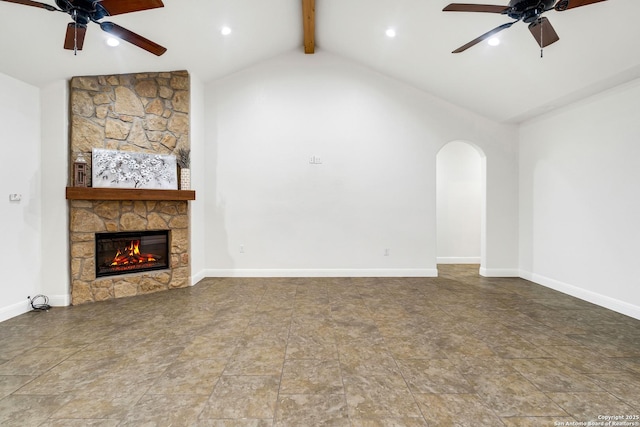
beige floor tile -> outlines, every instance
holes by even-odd
[[[0,399],[1,399],[11,394],[37,377],[33,376],[10,375],[0,376]]]
[[[364,341],[369,341],[373,342],[382,340],[383,337],[374,321],[369,319],[359,320],[355,319],[347,320],[341,319],[335,321],[334,334],[336,340],[338,344],[349,344],[355,340]]]
[[[640,373],[640,358],[616,358],[618,359],[613,359],[615,360],[626,369],[635,373]]]
[[[199,415],[207,401],[207,396],[183,395],[144,395],[136,404],[123,419],[119,426],[129,426],[152,425],[160,427],[164,426],[168,427],[178,425],[195,425]]]
[[[351,427],[428,427],[427,422],[421,417],[402,417],[400,418],[385,418],[363,419],[351,419]]]
[[[228,359],[233,353],[238,345],[241,341],[241,338],[232,336],[224,336],[213,338],[206,336],[196,336],[184,349],[180,354],[178,359]]]
[[[411,417],[420,417],[421,413],[408,387],[400,375],[390,375],[386,376],[345,376],[344,380],[349,416],[354,419],[367,418],[388,418]]]
[[[609,393],[603,392],[595,393],[549,393],[548,395],[572,417],[578,422],[582,423],[595,422],[595,423],[603,421],[599,416],[614,415],[638,415],[638,411],[632,407]]]
[[[0,347],[0,361],[2,364],[6,363],[15,357],[20,355],[28,351],[36,346],[36,342],[33,341],[33,336],[32,338],[28,332],[24,335],[29,337],[27,341],[21,336],[15,336],[11,334],[5,334],[5,336],[0,339],[1,346]]]
[[[39,375],[46,372],[78,351],[81,348],[71,347],[68,348],[62,347],[49,348],[41,347],[30,350],[0,365],[0,375]]]
[[[640,375],[635,375],[628,373],[622,374],[588,374],[587,376],[603,389],[630,405],[636,408],[640,411]]]
[[[235,351],[229,360],[224,372],[225,375],[280,375],[282,370],[286,348],[286,341],[279,338],[270,338],[262,341],[259,337],[250,341],[243,341],[237,346]]]
[[[273,426],[273,419],[268,419],[200,419],[190,426],[192,427],[269,427]]]
[[[312,336],[328,340],[335,340],[335,321],[329,316],[312,315],[304,314],[294,314],[291,320],[290,333],[292,335],[305,336]]]
[[[319,394],[326,395],[339,394],[344,395],[344,390],[342,380],[342,376],[338,360],[298,359],[285,360],[279,392],[283,394],[293,394],[308,395]]]
[[[254,419],[273,419],[278,395],[279,378],[274,376],[225,376],[221,377],[209,399],[200,415],[200,419],[220,419],[224,418],[235,419],[249,418]]]
[[[601,391],[594,381],[585,375],[576,371],[554,359],[518,359],[511,362],[512,366],[539,389],[544,392],[570,392],[574,391],[593,392]]]
[[[227,361],[226,359],[191,359],[189,360],[179,360],[170,365],[162,375],[155,382],[147,392],[147,394],[163,394],[167,395],[178,394],[186,394],[210,396],[211,393],[220,376],[225,368]]]
[[[488,426],[497,426],[501,425],[501,421],[494,411],[487,406],[475,394],[414,394],[424,417],[429,425],[441,427],[465,427]]]
[[[122,361],[115,366],[109,369],[95,380],[87,383],[83,388],[77,388],[77,396],[98,395],[113,398],[132,396],[137,396],[146,392],[169,365],[164,363],[160,365],[152,364],[129,363],[125,361]]]
[[[393,336],[391,337],[385,336],[385,342],[391,354],[397,359],[443,359],[448,358],[446,354],[436,343],[431,337],[419,334],[414,334],[410,336]]]
[[[453,362],[443,359],[411,359],[409,360],[398,360],[397,362],[404,378],[413,393],[469,393],[473,390],[465,377],[460,373]]]
[[[10,395],[0,400],[0,424],[4,427],[19,427],[38,426],[45,421],[58,409],[64,405],[69,398],[64,396],[43,395],[41,396],[19,395]]]
[[[341,367],[345,375],[377,376],[396,375],[399,373],[398,367],[396,362],[389,351],[383,340],[369,340],[355,339],[347,343],[339,343],[338,350]]]
[[[626,367],[621,363],[619,359],[609,357],[591,348],[577,345],[571,346],[555,346],[551,347],[545,346],[544,349],[550,356],[558,360],[575,371],[590,374],[615,373],[625,373]]]
[[[486,356],[452,355],[449,359],[463,375],[472,377],[479,376],[504,376],[509,374],[516,373],[510,362],[510,359],[504,359],[498,356]]]
[[[338,359],[338,349],[335,341],[332,337],[320,336],[309,333],[298,332],[294,333],[292,332],[289,336],[286,351],[286,359]]]
[[[570,423],[577,423],[576,419],[569,417],[506,417],[501,419],[501,420],[505,427],[547,427],[570,426]]]
[[[500,417],[545,417],[568,416],[563,410],[543,393],[539,391],[536,387],[519,374],[511,374],[503,376],[466,376],[473,389],[480,399]]]
[[[344,394],[294,394],[292,395],[284,394],[279,397],[274,426],[282,427],[305,426],[321,426],[350,427],[350,422],[348,416],[346,403]]]
[[[511,327],[510,330],[521,337],[534,345],[544,348],[551,346],[578,346],[577,342],[566,336],[566,335],[544,326],[545,325],[539,325],[525,324],[527,325]]]
[[[60,363],[14,392],[14,394],[37,395],[52,395],[73,394],[79,390],[97,381],[111,369],[115,364],[114,362],[94,361],[83,360],[75,361],[68,360]]]
[[[456,355],[481,356],[492,356],[496,354],[485,342],[473,337],[469,334],[465,335],[460,333],[456,333],[452,334],[439,334],[435,339],[436,344],[448,357]]]
[[[124,396],[94,395],[82,395],[72,398],[61,408],[51,415],[51,418],[56,420],[69,419],[112,419],[119,420],[124,418],[130,410],[143,395],[143,391],[141,390],[136,394],[131,394]]]
[[[41,427],[115,427],[119,424],[120,420],[100,419],[88,419],[51,419],[38,426]]]

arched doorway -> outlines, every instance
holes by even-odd
[[[464,141],[452,141],[442,147],[436,157],[436,210],[437,232],[437,264],[480,264],[480,270],[485,265],[486,199],[486,157],[481,149],[475,145]]]

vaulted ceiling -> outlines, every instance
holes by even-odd
[[[441,12],[451,0],[315,0],[315,53],[327,52],[343,57],[500,122],[519,122],[640,76],[640,27],[635,20],[640,14],[640,0],[609,0],[561,12],[550,11],[545,14],[557,31],[560,41],[544,49],[544,57],[540,58],[540,49],[524,23],[519,22],[500,33],[501,44],[494,48],[483,42],[462,53],[452,54],[452,50],[511,19],[503,15],[486,13]],[[303,6],[308,0],[163,0],[166,7],[110,17],[112,21],[167,47],[167,53],[158,57],[127,43],[111,49],[104,42],[106,34],[96,24],[89,24],[83,50],[76,54],[62,48],[69,16],[0,0],[0,72],[37,86],[79,75],[85,75],[187,69],[204,81],[215,79],[285,52],[298,51],[304,56]],[[464,0],[468,3],[506,4],[508,0],[492,1]],[[231,28],[232,34],[223,37],[219,30],[224,26]],[[397,35],[390,39],[384,32],[391,27]]]

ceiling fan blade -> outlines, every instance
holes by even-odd
[[[559,40],[559,37],[550,22],[546,17],[542,17],[537,20],[529,24],[528,28],[533,36],[536,40],[541,48],[543,48]]]
[[[569,9],[577,7],[584,6],[604,1],[607,0],[561,0],[555,5],[555,9],[559,11],[563,11]]]
[[[482,35],[466,44],[453,51],[452,53],[460,53],[488,38],[497,33],[512,26],[512,25],[519,21],[512,21],[514,22],[507,23],[495,28],[492,30]]]
[[[35,1],[27,0],[0,0],[1,1],[9,2],[23,5],[41,8],[51,11],[58,11],[58,9],[48,4]]]
[[[66,35],[64,45],[64,49],[71,50],[82,50],[86,32],[86,26],[79,25],[74,23],[69,23],[67,27]]]
[[[109,33],[114,36],[133,44],[149,52],[159,56],[165,53],[167,49],[164,47],[150,40],[116,24],[111,22],[100,22],[100,28],[104,31]]]
[[[442,11],[467,12],[476,12],[497,13],[501,14],[506,12],[511,8],[508,6],[490,5],[478,4],[452,3],[445,7]]]
[[[163,7],[165,6],[161,0],[103,0],[99,3],[111,16],[116,15],[134,12]]]

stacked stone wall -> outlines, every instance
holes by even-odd
[[[161,154],[172,154],[179,148],[189,148],[189,133],[190,81],[188,73],[184,71],[179,72],[127,74],[129,75],[75,77],[71,80],[70,91],[71,113],[71,154],[73,159],[80,153],[89,159],[93,148],[98,148]]]

